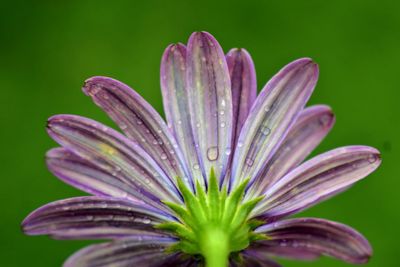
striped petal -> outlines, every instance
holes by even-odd
[[[162,171],[158,165],[140,146],[114,130],[92,120],[77,116],[71,115],[58,115],[50,118],[48,122],[48,131],[51,137],[61,145],[84,159],[101,168],[112,167],[111,172],[117,172],[126,178],[125,182],[137,189],[137,198],[151,198],[155,200],[169,200],[179,202],[180,200],[177,189],[167,175]]]
[[[188,92],[186,84],[186,47],[180,43],[176,45],[171,45],[166,49],[162,58],[161,67],[161,85],[163,97],[164,110],[169,127],[173,133],[182,151],[193,179],[199,180],[200,183],[204,185],[204,179],[205,175],[202,171],[200,167],[194,142],[194,138],[192,133],[189,106]]]
[[[181,259],[179,254],[169,254],[165,251],[167,247],[171,245],[174,241],[173,239],[169,238],[142,236],[138,236],[117,240],[112,242],[92,245],[82,249],[74,254],[64,263],[63,267],[87,267],[110,266],[118,267],[141,266],[146,267],[179,266],[185,261]]]
[[[319,255],[326,255],[337,258],[350,263],[359,264],[367,262],[372,253],[372,250],[368,242],[360,233],[346,225],[326,220],[313,218],[300,218],[281,221],[263,226],[257,229],[257,233],[265,233],[269,238],[268,240],[256,241],[250,249],[259,253],[265,253],[267,254],[272,252],[279,256],[293,258],[302,260],[315,258]],[[304,253],[310,258],[304,258]]]
[[[253,185],[249,188],[248,197],[260,195],[271,186],[279,179],[283,177],[288,172],[302,162],[326,136],[334,124],[335,118],[330,108],[322,105],[319,105],[307,108],[301,112],[298,118],[286,137],[264,169],[261,176],[254,181]]]
[[[130,139],[138,143],[148,155],[150,155],[166,175],[171,179],[176,179],[176,177],[184,178],[185,181],[190,181],[183,158],[183,156],[174,138],[163,120],[153,107],[131,88],[124,84],[116,80],[105,77],[94,77],[86,80],[83,91],[92,98],[94,102],[104,110]]]
[[[234,262],[232,261],[229,266],[232,267],[281,267],[281,265],[269,258],[267,257],[263,257],[265,256],[260,253],[255,252],[257,251],[249,251],[253,253],[248,253],[247,249],[242,255],[242,262],[238,263],[239,262]]]
[[[224,177],[231,152],[232,120],[232,110],[231,87],[229,73],[225,57],[221,48],[218,43],[210,34],[203,32],[196,32],[190,37],[188,45],[187,62],[187,84],[189,92],[189,103],[192,129],[201,167],[204,173],[208,174],[213,166],[217,177]]]
[[[316,204],[342,191],[372,172],[379,166],[381,161],[379,151],[373,148],[362,146],[349,146],[335,149],[315,157],[296,168],[290,172],[277,182],[264,193],[266,197],[255,210],[254,213],[266,218],[272,220],[298,212],[306,208]]]
[[[114,238],[137,234],[155,234],[159,236],[153,226],[166,220],[171,220],[171,217],[158,210],[144,204],[139,205],[126,200],[111,198],[89,196],[85,197],[79,197],[62,200],[50,203],[34,211],[23,221],[22,226],[25,233],[31,235],[50,235],[56,238],[65,239],[95,239]]]
[[[46,162],[48,167],[51,172],[63,181],[83,191],[93,195],[102,196],[107,196],[119,198],[125,198],[130,201],[137,203],[144,203],[135,197],[136,193],[136,189],[129,184],[124,182],[124,177],[121,177],[118,172],[109,172],[110,167],[103,169],[81,158],[69,151],[63,148],[53,148],[46,155]]]
[[[231,81],[232,98],[233,116],[233,133],[232,140],[233,144],[232,148],[233,150],[236,143],[243,125],[257,96],[257,88],[255,68],[250,54],[244,49],[232,49],[227,53],[226,58],[229,70]]]
[[[250,177],[252,182],[255,178],[259,177],[275,151],[283,140],[291,126],[309,98],[315,86],[318,76],[318,66],[310,59],[304,58],[293,62],[286,66],[268,82],[256,100],[244,125],[240,134],[236,148],[233,162],[231,179],[233,187],[237,186],[244,179]]]

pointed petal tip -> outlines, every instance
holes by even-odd
[[[83,85],[82,90],[86,96],[93,96],[99,91],[98,86],[100,84],[106,82],[116,82],[116,80],[109,77],[103,76],[94,76],[85,80]]]

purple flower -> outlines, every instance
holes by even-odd
[[[339,223],[316,218],[286,218],[345,190],[376,169],[381,162],[378,150],[364,146],[351,146],[334,149],[302,163],[327,134],[334,124],[334,115],[329,107],[320,105],[304,108],[317,82],[318,66],[311,59],[303,58],[288,64],[273,77],[256,98],[256,78],[253,62],[245,49],[233,49],[225,56],[217,41],[207,32],[195,32],[190,38],[187,47],[181,44],[171,45],[166,49],[161,62],[161,85],[167,124],[155,110],[136,92],[121,82],[105,77],[92,77],[85,82],[83,91],[114,120],[124,134],[92,120],[74,115],[55,115],[48,120],[48,133],[62,147],[51,149],[47,154],[47,163],[50,171],[63,181],[92,195],[62,200],[48,204],[31,213],[22,223],[24,233],[31,235],[49,235],[58,239],[109,239],[113,241],[87,247],[74,254],[66,261],[65,266],[200,266],[204,264],[209,267],[230,266],[280,266],[273,260],[276,256],[309,261],[324,254],[354,264],[367,263],[372,251],[368,241],[354,229]]]

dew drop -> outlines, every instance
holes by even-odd
[[[220,125],[221,128],[225,128],[226,124],[225,122],[221,122]]]
[[[135,122],[139,125],[143,124],[143,121],[139,119]]]
[[[264,110],[265,112],[269,112],[270,111],[270,107],[268,106],[264,108]]]
[[[199,165],[198,164],[194,164],[193,167],[193,169],[198,170],[199,169]]]
[[[119,125],[119,126],[121,130],[126,130],[128,127],[126,124],[122,123]]]
[[[237,148],[238,146],[239,148],[243,146],[243,143],[239,141],[237,144]]]
[[[271,132],[270,128],[266,126],[262,126],[260,129],[260,131],[263,135],[268,136]]]
[[[231,152],[231,148],[228,147],[227,149],[226,147],[225,154],[229,156],[230,155],[232,151]]]
[[[250,167],[254,164],[254,160],[252,158],[248,157],[248,159],[247,157],[245,163]]]
[[[219,153],[218,148],[217,146],[213,146],[213,147],[208,148],[207,153],[207,157],[210,161],[214,161],[217,160],[218,156]]]
[[[199,124],[201,123],[197,123],[196,126],[198,128],[200,128],[201,125]]]
[[[167,158],[167,157],[166,153],[162,153],[161,155],[161,159],[166,160]]]
[[[101,203],[100,206],[102,208],[107,208],[108,204],[107,206],[107,203]]]
[[[90,221],[94,219],[95,218],[91,215],[87,215],[89,216],[86,216],[86,219]]]
[[[182,124],[182,121],[180,120],[177,121],[178,124]]]
[[[147,218],[144,218],[143,221],[144,224],[150,224],[151,220]]]
[[[371,163],[373,163],[377,161],[377,156],[375,155],[370,155],[368,158],[368,162]]]
[[[328,125],[330,122],[332,117],[328,114],[326,114],[322,116],[319,120],[320,124],[324,126]]]
[[[223,111],[222,109],[220,112],[220,115],[224,115],[225,113],[224,109]]]

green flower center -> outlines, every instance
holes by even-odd
[[[266,236],[254,233],[254,229],[262,223],[254,219],[249,219],[250,213],[262,197],[255,198],[244,202],[243,200],[244,192],[249,180],[248,178],[228,194],[226,185],[220,190],[213,168],[211,169],[209,179],[207,193],[197,180],[195,194],[178,178],[178,187],[184,199],[184,204],[180,205],[168,202],[163,202],[178,216],[179,222],[167,222],[157,225],[156,227],[172,233],[180,239],[170,249],[170,251],[180,251],[187,254],[201,256],[205,261],[206,267],[219,267],[228,266],[229,257],[238,256],[238,252],[248,247],[252,241],[266,238]]]

